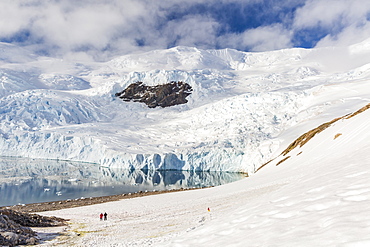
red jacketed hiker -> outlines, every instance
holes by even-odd
[[[100,220],[104,219],[103,218],[103,213],[101,213],[100,216]]]

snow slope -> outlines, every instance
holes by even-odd
[[[19,48],[2,45],[2,52],[0,104],[0,155],[92,162],[111,167],[131,168],[238,171],[252,173],[259,167],[276,155],[285,143],[286,137],[281,135],[296,125],[304,125],[309,128],[318,122],[318,115],[329,120],[333,107],[342,115],[354,110],[367,100],[366,82],[370,75],[368,69],[370,63],[368,55],[370,39],[360,44],[341,49],[347,56],[336,67],[329,62],[328,58],[339,50],[330,48],[316,50],[292,49],[259,53],[247,53],[230,49],[216,50],[203,50],[186,47],[180,47],[118,57],[105,63],[82,64],[31,55]],[[141,103],[124,102],[113,96],[131,83],[142,80],[147,86],[180,80],[190,84],[194,90],[187,104],[168,108],[149,109]],[[334,94],[329,98],[317,96],[324,90],[346,92]],[[8,57],[13,53],[18,55],[13,58]],[[292,133],[291,139],[300,133]]]
[[[61,237],[40,246],[121,246],[234,246],[369,246],[370,242],[369,232],[370,228],[370,184],[369,180],[370,150],[368,143],[370,136],[370,110],[366,110],[352,117],[341,119],[316,135],[300,148],[294,149],[288,154],[292,157],[277,166],[278,158],[266,165],[251,177],[229,184],[212,188],[151,196],[70,209],[42,213],[71,219],[71,223]],[[108,212],[108,221],[99,221],[99,212]],[[319,95],[331,100],[329,91],[322,91]],[[302,131],[304,126],[296,127],[296,131]],[[336,115],[341,110],[337,109],[331,114]]]

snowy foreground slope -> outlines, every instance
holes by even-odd
[[[341,118],[316,135],[301,147],[294,148],[287,154],[290,158],[279,164],[282,156],[278,157],[250,177],[233,183],[211,188],[150,196],[77,208],[46,212],[42,214],[72,219],[69,227],[57,238],[39,246],[129,246],[208,246],[364,246],[370,246],[370,179],[370,148],[369,144],[370,134],[370,110],[366,110],[349,118]],[[108,221],[101,221],[97,218],[100,212],[108,212]],[[329,99],[334,95],[326,91],[320,95]],[[337,115],[341,110],[334,109],[329,114]],[[302,131],[301,126],[294,131]]]
[[[263,164],[275,156],[290,141],[301,133],[293,132],[300,126],[299,131],[306,131],[321,121],[353,111],[368,101],[367,81],[370,76],[369,69],[370,39],[359,44],[343,48],[295,49],[258,53],[247,53],[229,49],[219,50],[201,50],[194,48],[180,47],[118,57],[106,63],[76,63],[45,57],[38,57],[14,46],[0,43],[0,155],[71,160],[97,163],[105,166],[125,168],[147,168],[237,171],[252,173]],[[149,109],[144,104],[121,101],[113,95],[137,80],[149,85],[163,84],[172,81],[183,81],[191,85],[193,92],[187,104],[173,107]]]

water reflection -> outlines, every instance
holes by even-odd
[[[8,158],[0,158],[0,206],[71,199],[128,193],[134,193],[140,191],[167,190],[185,188],[215,186],[235,181],[245,177],[241,174],[235,173],[209,172],[164,171],[140,170],[127,170],[116,168],[107,168],[93,164],[63,161],[57,161],[30,159]]]

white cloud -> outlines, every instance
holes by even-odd
[[[302,28],[313,27],[317,26],[330,27],[334,25],[338,21],[342,21],[340,17],[345,11],[349,1],[337,0],[320,1],[314,0],[310,0],[305,3],[305,5],[297,10],[295,15],[294,26],[297,28]]]
[[[230,44],[237,48],[248,47],[254,50],[277,49],[289,44],[286,33],[279,29],[274,31],[274,27],[263,27],[250,30],[241,35],[235,34],[236,39],[242,41],[241,46],[233,42],[220,42],[217,36],[220,28],[228,25],[215,20],[211,14],[201,15],[188,10],[202,3],[204,8],[215,6],[214,0],[206,0],[171,1],[167,0],[160,1],[140,0],[65,0],[61,1],[55,0],[44,1],[40,0],[30,0],[26,3],[22,0],[5,0],[0,3],[0,37],[10,37],[26,29],[29,33],[26,42],[22,39],[23,45],[28,45],[35,49],[44,50],[55,56],[74,57],[91,57],[103,59],[109,57],[110,53],[126,53],[135,51],[139,49],[151,49],[164,48],[174,45],[196,46],[202,48],[214,48],[221,43]],[[222,0],[216,4],[240,4],[244,7],[250,3],[264,2],[264,0]],[[180,18],[167,18],[181,12]]]
[[[244,50],[259,51],[275,50],[285,48],[291,47],[292,45],[291,40],[292,36],[292,32],[286,29],[280,24],[275,24],[263,27],[259,27],[254,29],[250,29],[240,34],[229,34],[219,38],[219,42],[224,46],[232,48]]]
[[[11,36],[15,33],[26,28],[30,23],[32,19],[32,13],[22,8],[17,1],[7,0],[1,1],[0,8],[0,37],[6,38]]]
[[[168,22],[164,30],[169,43],[176,43],[176,45],[191,46],[196,46],[200,48],[204,48],[215,47],[216,35],[217,30],[220,25],[216,21],[210,18],[203,17],[199,15],[191,16],[191,15],[182,19]]]
[[[295,31],[307,28],[327,30],[328,35],[318,42],[317,46],[347,45],[362,41],[369,36],[369,26],[370,6],[368,0],[329,0],[325,1],[317,0],[308,0],[305,5],[297,10],[295,14],[293,27]]]
[[[75,1],[71,0],[58,1],[54,0],[48,1],[30,1],[23,5],[24,1],[18,0],[10,1],[6,0],[0,3],[0,37],[7,38],[17,34],[23,30],[27,30],[30,34],[28,43],[33,46],[35,41],[40,42],[40,46],[56,50],[60,54],[82,49],[102,50],[109,46],[117,39],[126,35],[131,35],[132,31],[135,27],[135,20],[145,17],[148,12],[145,8],[142,1],[126,0],[122,1],[114,0],[108,1],[86,0]]]
[[[338,46],[346,46],[357,43],[370,38],[370,21],[365,24],[360,26],[354,25],[349,26],[345,28],[339,33],[335,35],[328,35],[326,36],[317,43],[316,47]]]
[[[177,1],[167,0],[156,1],[148,0],[47,0],[1,0],[0,5],[0,38],[13,38],[24,46],[28,46],[37,51],[45,51],[54,56],[74,58],[81,58],[106,59],[113,55],[128,53],[137,51],[164,48],[175,45],[196,46],[200,48],[223,48],[228,47],[242,50],[263,51],[292,47],[292,40],[295,33],[307,29],[314,29],[319,28],[327,30],[327,36],[319,42],[318,46],[356,42],[369,36],[369,17],[370,7],[366,0],[306,0],[305,4],[296,10],[295,14],[279,12],[301,4],[304,0],[289,0],[285,1],[271,0],[222,0],[216,3],[212,0],[182,0]],[[240,14],[244,21],[250,21],[254,18],[261,20],[261,16],[250,16],[249,8],[251,4],[257,4],[264,7],[263,15],[269,17],[268,13],[280,13],[282,23],[277,23],[273,20],[258,27],[237,31],[228,25],[244,25],[239,23],[235,23],[235,17],[232,23],[222,23],[229,18],[237,6],[241,8]],[[235,7],[229,14],[226,8],[224,18],[219,18],[209,11],[222,9],[224,3]],[[198,7],[205,8],[207,13],[197,12]]]
[[[45,6],[42,12],[37,14],[37,19],[33,24],[31,28],[34,34],[45,40],[45,42],[60,47],[62,51],[66,51],[86,47],[91,47],[97,49],[103,49],[110,44],[111,40],[131,30],[131,20],[142,15],[143,6],[133,1],[125,1],[125,4],[114,2],[110,4],[101,3],[98,1],[84,1],[91,5],[77,5],[70,1],[66,1],[59,4],[49,4]]]

